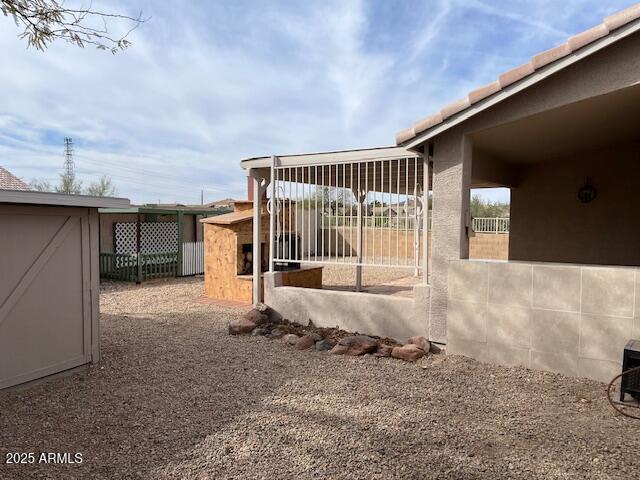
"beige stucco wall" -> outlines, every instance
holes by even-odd
[[[640,236],[640,223],[637,218],[640,207],[640,196],[637,189],[640,182],[640,142],[575,154],[567,158],[531,165],[524,170],[520,184],[511,190],[511,232],[510,259],[522,260],[622,265],[640,265],[640,251],[637,247]],[[598,195],[594,201],[583,205],[576,195],[588,176]]]
[[[604,381],[609,381],[620,372],[623,349],[628,339],[640,336],[640,269],[628,267],[606,267],[518,262],[462,261],[451,262],[449,274],[447,353],[460,354],[488,362],[511,366],[515,365]]]
[[[429,323],[429,335],[432,340],[447,341],[447,298],[449,261],[468,257],[468,242],[465,228],[469,213],[468,201],[472,163],[472,141],[469,137],[475,132],[598,95],[634,85],[640,78],[640,35],[635,34],[559,72],[434,138],[433,221],[432,284]],[[578,190],[570,187],[574,197]],[[608,166],[603,162],[599,168],[604,169]],[[512,217],[516,217],[518,212],[513,212]],[[620,214],[614,210],[611,215]]]
[[[413,298],[398,297],[385,295],[286,286],[282,286],[282,271],[264,274],[264,302],[271,307],[278,318],[284,318],[305,325],[312,321],[314,325],[321,327],[339,327],[347,331],[392,338],[405,342],[409,337],[417,335],[426,335],[427,317],[430,289],[427,285],[415,285]]]

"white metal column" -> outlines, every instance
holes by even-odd
[[[260,179],[255,171],[250,171],[253,181],[253,269],[253,277],[252,281],[253,291],[253,303],[256,304],[261,301],[260,295],[262,278],[261,277],[262,253],[261,242],[261,191]]]
[[[274,264],[275,230],[276,211],[278,208],[278,204],[276,196],[275,164],[277,157],[273,156],[271,157],[270,180],[270,196],[269,221],[270,219],[269,228],[269,271],[274,273]]]
[[[356,198],[358,203],[357,208],[357,255],[356,278],[356,291],[358,292],[362,291],[362,247],[363,227],[363,223],[362,218],[364,198],[361,192],[356,192]]]

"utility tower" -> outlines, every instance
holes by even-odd
[[[73,140],[69,137],[64,137],[65,153],[65,161],[64,166],[65,174],[68,179],[73,180],[75,176],[74,170],[73,151]]]

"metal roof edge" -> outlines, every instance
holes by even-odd
[[[83,195],[71,195],[59,193],[30,191],[12,190],[0,190],[0,203],[62,206],[77,207],[100,208],[114,207],[112,208],[126,208],[130,206],[130,200],[125,198],[109,197],[99,197]]]

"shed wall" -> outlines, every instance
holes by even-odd
[[[98,360],[99,356],[98,313],[97,239],[98,221],[95,209],[65,207],[0,205],[0,251],[4,252],[0,258],[0,379],[0,389]]]

